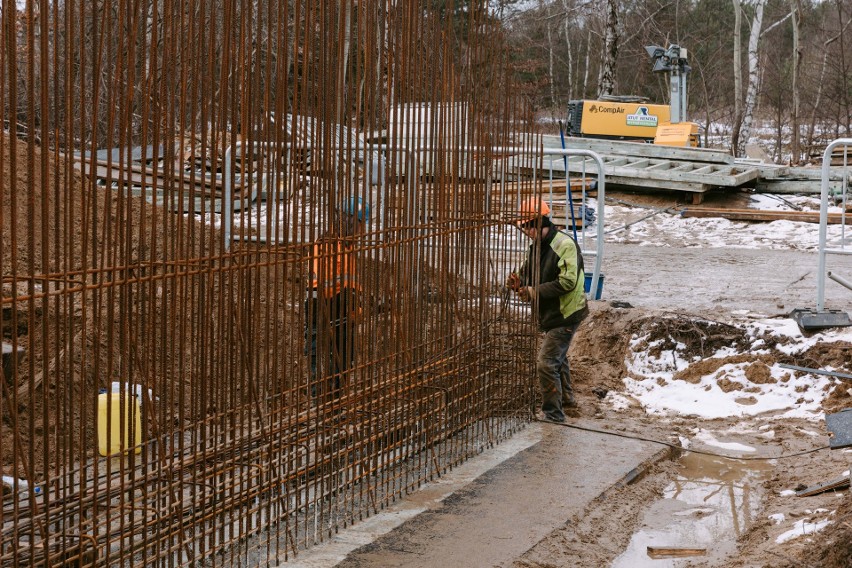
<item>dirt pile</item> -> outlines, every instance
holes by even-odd
[[[581,327],[572,346],[572,373],[581,390],[621,390],[623,378],[627,377],[626,358],[631,350],[644,351],[658,359],[664,353],[677,351],[679,358],[690,361],[687,367],[675,373],[674,378],[694,383],[729,364],[745,364],[745,377],[755,385],[775,383],[778,379],[771,377],[769,366],[780,363],[815,369],[831,369],[852,374],[852,344],[842,341],[818,343],[801,353],[788,354],[794,339],[763,332],[756,335],[749,334],[744,326],[708,319],[699,315],[627,308],[616,302],[614,306],[603,302],[596,302],[590,316]],[[824,402],[825,412],[835,412],[852,406],[852,389],[840,384],[829,393]],[[718,386],[727,392],[741,387],[726,380],[725,374],[717,375]],[[727,356],[711,356],[724,349],[734,354]],[[634,338],[642,340],[634,346],[629,345]]]
[[[823,568],[852,568],[852,500],[847,497],[836,511],[833,524],[826,528],[814,544],[804,552],[801,563],[791,562],[791,566],[803,565],[814,566],[819,566]]]
[[[198,258],[206,242],[219,238],[219,230],[152,204],[127,192],[94,184],[82,176],[70,157],[0,132],[0,185],[3,208],[0,224],[0,271],[2,275],[2,341],[15,344],[22,353],[14,377],[6,376],[6,402],[1,409],[0,445],[11,450],[3,452],[0,467],[10,467],[14,448],[19,456],[33,455],[33,464],[20,464],[25,470],[32,467],[38,477],[44,473],[44,434],[58,435],[66,424],[82,421],[80,407],[91,403],[90,397],[106,384],[102,372],[106,361],[120,362],[129,356],[115,339],[127,325],[128,298],[114,292],[116,283],[174,271],[188,259]],[[152,286],[138,286],[134,303],[163,301],[148,294]],[[90,435],[93,429],[91,413],[85,421]],[[59,400],[71,415],[61,416]],[[69,437],[69,444],[77,449],[78,439]],[[83,364],[83,353],[89,356],[88,366]]]

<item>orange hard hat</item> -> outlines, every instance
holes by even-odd
[[[552,210],[545,200],[534,197],[530,197],[523,201],[520,206],[517,224],[519,225],[535,219],[542,216],[549,216]]]

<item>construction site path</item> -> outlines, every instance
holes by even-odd
[[[669,449],[661,445],[571,428],[577,424],[599,429],[591,421],[569,421],[568,426],[546,423],[533,423],[510,439],[426,486],[384,512],[337,535],[328,542],[303,553],[287,565],[316,568],[332,566],[347,567],[429,567],[442,566],[471,567],[508,565],[574,517],[581,514],[610,490],[619,487],[640,475],[646,468],[669,455]]]

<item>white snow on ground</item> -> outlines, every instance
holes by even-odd
[[[699,428],[694,438],[708,446],[713,446],[731,451],[740,452],[756,452],[755,448],[742,444],[734,442],[722,442],[716,439],[709,431]]]
[[[654,345],[644,337],[633,337],[625,380],[625,394],[639,402],[648,413],[656,415],[691,415],[710,419],[737,416],[796,417],[820,421],[824,416],[821,406],[823,398],[841,381],[819,374],[799,373],[774,365],[769,367],[774,383],[754,384],[746,376],[746,370],[751,363],[727,363],[695,383],[675,378],[675,374],[701,359],[688,360],[681,345],[653,356],[650,352]],[[790,354],[802,352],[818,342],[837,341],[852,341],[852,328],[839,328],[805,338],[791,320],[759,320],[740,324],[751,337],[752,352],[759,355],[763,341],[756,338],[766,332],[780,338],[791,337],[796,340],[777,347]],[[703,359],[728,357],[735,354],[727,347]],[[726,392],[718,385],[721,379],[727,379],[728,384],[738,383],[740,388]],[[607,397],[614,409],[621,407],[624,403],[614,394]]]
[[[754,385],[744,375],[749,363],[724,365],[695,384],[674,378],[675,374],[697,361],[687,360],[681,345],[654,357],[648,353],[655,345],[646,345],[648,337],[634,337],[631,344],[632,350],[627,362],[628,376],[624,378],[625,395],[639,402],[649,413],[657,415],[692,415],[708,418],[766,415],[777,418],[796,417],[819,420],[823,417],[821,401],[839,381],[822,375],[797,373],[774,365],[769,369],[776,383]],[[779,221],[768,223],[735,222],[722,219],[693,219],[670,213],[661,213],[635,225],[607,236],[607,242],[639,242],[644,245],[663,246],[726,247],[817,250],[819,225],[814,223]],[[748,321],[740,324],[751,337],[752,352],[759,354],[764,342],[757,338],[766,333],[781,338],[793,338],[789,343],[779,342],[776,348],[787,354],[801,353],[819,342],[852,341],[852,328],[837,328],[805,337],[791,318]],[[817,197],[753,195],[751,207],[758,209],[792,209],[791,204],[804,210],[818,211],[820,203]],[[618,227],[648,214],[648,209],[606,205],[606,227]],[[852,230],[838,225],[828,225],[828,240],[836,246],[844,237],[848,246],[852,245]],[[725,392],[717,385],[720,378],[740,384],[743,389]],[[624,395],[610,394],[607,400],[617,409],[626,406]],[[720,358],[734,355],[731,350],[724,349],[708,356]],[[829,211],[840,211],[839,207],[830,207]]]
[[[607,204],[605,211],[605,221],[606,231],[613,231],[606,236],[606,242],[629,243],[638,243],[649,246],[671,246],[672,242],[682,247],[737,248],[766,248],[780,250],[817,250],[819,243],[819,224],[782,220],[758,223],[734,221],[721,218],[685,218],[678,211],[663,212],[622,230],[616,230],[649,214],[650,210]],[[763,194],[752,195],[749,208],[757,209],[790,210],[795,206],[805,211],[819,211],[820,203],[818,198],[807,196],[774,196]],[[838,246],[844,238],[847,246],[852,245],[852,231],[838,224],[828,225],[827,240],[830,246]],[[841,207],[829,206],[829,212],[841,212]]]
[[[814,534],[820,531],[833,522],[829,519],[825,519],[813,522],[807,519],[802,519],[793,523],[793,528],[783,533],[776,538],[776,543],[780,544],[801,536]]]

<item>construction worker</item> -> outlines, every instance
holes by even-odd
[[[551,209],[545,201],[532,197],[522,202],[516,224],[532,241],[526,260],[517,273],[513,272],[507,278],[506,285],[517,293],[522,300],[531,302],[537,309],[539,329],[545,334],[537,357],[536,367],[542,400],[541,411],[537,414],[537,419],[554,422],[565,422],[565,410],[577,407],[571,383],[567,354],[572,340],[580,323],[588,313],[584,287],[583,261],[578,244],[571,236],[557,228],[550,220]]]
[[[354,346],[357,317],[361,310],[360,299],[362,288],[357,278],[355,246],[358,237],[363,231],[370,214],[369,207],[358,197],[350,197],[336,210],[337,216],[333,228],[314,243],[312,251],[312,265],[305,309],[305,351],[309,358],[311,394],[319,404],[335,401],[340,397],[343,378],[354,362]]]

